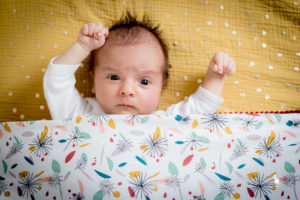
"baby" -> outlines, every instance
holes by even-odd
[[[112,25],[109,30],[103,27],[101,23],[97,24],[93,23],[83,25],[80,31],[78,39],[60,56],[52,59],[48,67],[44,77],[44,92],[51,115],[53,119],[63,119],[88,114],[128,114],[132,115],[147,114],[185,114],[214,113],[222,103],[221,93],[226,76],[232,75],[235,70],[235,64],[232,58],[226,54],[219,52],[214,55],[209,64],[205,80],[195,93],[186,100],[170,106],[166,111],[161,110],[157,110],[162,90],[167,81],[168,75],[168,55],[167,46],[162,38],[158,26],[155,26],[146,16],[140,22],[135,15],[128,13]],[[92,58],[90,73],[93,83],[92,91],[95,95],[95,97],[82,98],[79,93],[75,88],[75,72],[83,61],[90,53]]]

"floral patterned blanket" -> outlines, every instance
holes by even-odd
[[[183,116],[179,115],[165,116],[150,115],[138,116],[116,115],[79,116],[65,121],[45,121],[7,122],[0,124],[0,199],[7,199],[71,199],[165,199],[214,199],[218,200],[227,199],[300,199],[300,113],[292,114],[212,114]]]

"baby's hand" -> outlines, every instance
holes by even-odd
[[[229,76],[233,74],[234,74],[236,66],[234,60],[225,53],[221,52],[217,52],[211,60],[210,62],[209,69],[211,71],[219,74],[225,76]]]
[[[106,37],[108,36],[108,29],[104,28],[102,24],[100,23],[98,24],[92,23],[88,24],[84,24],[81,29],[79,34],[78,43],[84,48],[90,52],[91,51],[95,49],[99,48],[104,45]]]

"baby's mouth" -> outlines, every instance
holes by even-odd
[[[129,104],[118,104],[119,107],[132,108],[133,108],[133,106]]]

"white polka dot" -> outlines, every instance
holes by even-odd
[[[10,48],[11,47],[13,46],[13,42],[9,42],[8,44]]]
[[[295,90],[297,92],[299,92],[300,90],[300,88],[296,87]]]
[[[182,78],[184,78],[184,80],[188,80],[188,76],[186,75]]]
[[[267,93],[265,96],[265,100],[269,100],[270,98],[270,97]]]
[[[291,36],[290,40],[296,41],[294,40],[296,40],[296,36],[294,35],[292,36]]]
[[[148,2],[144,2],[144,7],[147,7],[148,6]]]
[[[25,27],[26,30],[29,30],[30,29],[30,25],[26,24]]]
[[[35,95],[36,98],[39,98],[40,96],[39,92],[38,94],[37,92]]]
[[[41,71],[44,72],[47,70],[44,68],[42,68]]]
[[[185,30],[186,29],[186,25],[184,24],[182,24],[181,27],[181,29]]]
[[[290,87],[291,85],[291,84],[287,82],[285,85],[286,87]]]
[[[238,41],[238,46],[241,47],[242,46],[242,42],[240,41]]]
[[[42,7],[44,6],[40,5],[37,7],[42,10],[44,8]]]
[[[202,83],[202,79],[199,79],[198,78],[197,83],[201,84],[199,83]]]
[[[22,19],[24,18],[24,14],[22,14],[19,16],[21,20]]]
[[[58,44],[56,43],[54,43],[53,46],[53,48],[57,49],[58,48]]]
[[[236,85],[239,85],[239,81],[234,81],[235,86]]]
[[[176,91],[175,96],[179,97],[177,96],[180,96],[180,94],[181,93],[177,92]]]
[[[244,98],[246,95],[245,93],[240,93],[240,97]]]
[[[71,15],[72,13],[71,9],[70,11],[69,9],[67,12],[68,15]]]
[[[208,5],[208,0],[205,0],[204,3],[206,5]]]
[[[200,30],[200,28],[198,26],[196,29],[196,32],[199,32]]]
[[[44,105],[40,105],[40,110],[44,110],[45,106]]]
[[[21,69],[24,69],[25,67],[24,63],[23,65],[22,63],[20,66]]]
[[[286,31],[282,31],[281,35],[282,33],[282,36],[286,36],[287,32],[286,34]]]
[[[278,52],[277,55],[278,57],[282,57],[282,54]]]
[[[48,27],[52,27],[54,25],[52,23],[48,23]]]
[[[24,113],[23,115],[22,113],[20,116],[20,120],[21,118],[23,120],[25,117]]]
[[[300,57],[300,52],[297,52],[296,55],[298,57]]]
[[[285,109],[286,105],[285,107],[285,104],[282,104],[280,105],[281,109]]]
[[[232,34],[235,35],[237,34],[237,31],[236,30],[232,30]]]
[[[293,4],[296,8],[299,4],[298,2],[293,2]]]
[[[15,113],[17,112],[17,108],[12,108],[12,112]]]
[[[246,16],[251,16],[251,11],[247,10],[246,12]]]
[[[212,22],[210,21],[208,21],[206,22],[208,26],[212,25]]]
[[[256,24],[252,24],[251,26],[254,30],[256,28]]]
[[[8,93],[8,96],[12,96],[13,94],[12,90],[11,92],[10,90]]]
[[[258,37],[254,37],[253,39],[256,43],[258,41]]]
[[[155,11],[155,7],[153,7],[152,6],[151,11]]]
[[[171,14],[170,13],[166,13],[165,17],[168,18],[172,17],[171,16]]]
[[[262,89],[260,88],[258,88],[256,89],[257,93],[261,93],[262,91]]]
[[[219,6],[220,10],[224,10],[224,6],[222,5]]]
[[[44,59],[46,57],[44,55],[40,55],[40,59]]]
[[[122,3],[124,6],[126,4],[126,0],[123,0]]]
[[[226,21],[224,24],[224,27],[228,27],[229,25]]]
[[[26,75],[25,78],[25,79],[29,80],[30,79],[30,75]]]
[[[297,72],[299,71],[299,67],[294,67],[294,71]]]
[[[273,70],[275,68],[271,65],[269,65],[268,68],[269,70]]]
[[[13,62],[16,63],[18,59],[17,58],[13,58]]]
[[[269,14],[265,14],[265,19],[269,19],[270,18]]]
[[[260,75],[259,74],[255,74],[255,78],[258,79],[260,78]]]
[[[268,81],[266,81],[265,86],[269,87],[270,86],[270,82]]]
[[[184,14],[187,15],[189,14],[189,11],[187,10],[186,9]]]
[[[12,10],[12,13],[16,13],[16,9],[14,7]]]
[[[45,22],[45,18],[40,18],[40,22],[43,23]]]
[[[99,10],[97,10],[96,13],[97,16],[100,16],[101,15],[101,11]]]
[[[191,61],[189,59],[187,62],[187,65],[191,65]]]
[[[186,46],[186,45],[183,44],[182,47],[184,49],[188,48]]]
[[[39,48],[40,46],[40,44],[38,42],[36,45],[36,48]]]
[[[264,29],[262,32],[262,36],[266,36],[267,34],[267,33]]]
[[[262,48],[266,48],[267,46],[267,44],[266,43],[262,43]]]
[[[68,31],[65,30],[64,32],[63,30],[63,34],[66,35],[68,34]]]
[[[175,40],[173,43],[173,46],[177,46],[178,44],[177,40],[176,42]]]
[[[250,64],[251,67],[255,66],[255,62],[253,61],[251,61]]]
[[[53,11],[49,11],[48,14],[48,15],[52,16],[53,15]]]

